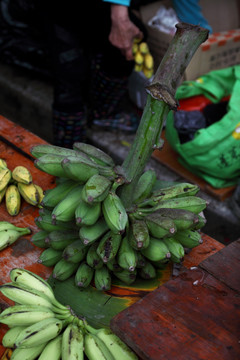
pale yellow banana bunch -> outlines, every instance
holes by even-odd
[[[153,57],[150,52],[148,45],[146,42],[138,42],[136,39],[133,44],[132,50],[134,57],[135,65],[134,70],[137,72],[143,72],[143,73],[148,79],[152,77],[154,73],[154,61]]]
[[[10,276],[11,282],[0,286],[0,292],[9,299],[15,302],[15,305],[7,307],[0,315],[0,322],[10,327],[2,339],[2,345],[8,349],[8,352],[13,360],[25,360],[29,359],[48,360],[81,360],[85,359],[94,360],[98,360],[102,359],[109,360],[137,360],[138,358],[134,352],[109,329],[104,328],[96,329],[91,326],[80,316],[75,315],[73,311],[56,300],[52,289],[46,281],[37,275],[27,270],[20,268],[15,268],[10,271]]]
[[[6,209],[9,215],[14,216],[18,215],[20,211],[21,207],[21,200],[24,199],[28,203],[34,206],[42,207],[39,205],[43,199],[44,195],[43,189],[38,185],[33,182],[32,175],[30,171],[24,166],[19,165],[15,167],[12,171],[8,168],[7,163],[4,159],[0,159],[0,204],[5,197],[5,203]]]

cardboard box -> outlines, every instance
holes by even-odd
[[[199,4],[201,5],[203,14],[213,29],[213,34],[209,35],[208,40],[201,45],[194,55],[186,70],[183,80],[193,80],[210,71],[220,69],[238,64],[240,64],[240,0],[200,0]],[[149,25],[149,21],[156,13],[160,6],[164,6],[168,8],[173,6],[170,0],[160,1],[141,7],[140,12],[140,16],[148,31],[148,44],[155,61],[157,67],[159,65],[166,51],[173,36],[163,32]]]

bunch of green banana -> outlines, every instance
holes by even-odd
[[[9,299],[15,302],[15,305],[7,307],[0,315],[0,322],[8,326],[8,329],[1,340],[4,347],[12,349],[11,354],[11,359],[16,360],[61,360],[77,360],[81,359],[98,360],[102,359],[111,360],[134,360],[138,358],[125,343],[124,343],[113,333],[108,329],[103,328],[97,329],[93,328],[84,320],[82,316],[76,316],[70,308],[59,303],[55,297],[52,289],[48,283],[39,276],[25,269],[19,268],[15,268],[10,271],[10,276],[11,282],[0,286],[0,292]]]
[[[154,73],[154,60],[152,54],[151,54],[147,43],[144,41],[139,42],[139,40],[134,38],[134,42],[132,48],[132,52],[134,56],[135,65],[134,69],[137,73],[138,72],[142,71],[146,78],[148,78],[148,79],[152,77]]]
[[[143,172],[135,186],[132,196],[132,206],[126,210],[121,199],[121,187],[125,182],[121,167],[117,167],[109,155],[91,145],[83,143],[75,143],[72,150],[50,145],[39,145],[32,148],[32,153],[39,160],[44,159],[42,170],[58,177],[56,187],[46,191],[41,203],[42,208],[34,222],[41,230],[32,236],[32,242],[43,249],[38,261],[46,266],[53,267],[53,277],[61,281],[74,276],[76,286],[84,288],[90,285],[94,286],[99,290],[110,290],[113,276],[130,285],[138,276],[144,279],[150,279],[156,276],[156,269],[161,268],[169,262],[181,262],[184,257],[185,248],[191,248],[201,243],[201,237],[199,231],[205,224],[204,218],[200,215],[206,206],[206,201],[196,196],[199,189],[196,185],[184,182],[165,186],[162,182],[158,182],[155,171],[150,169]]]
[[[0,250],[2,250],[11,245],[15,242],[22,236],[27,235],[31,233],[30,229],[26,227],[24,228],[15,226],[15,225],[7,221],[0,221]]]
[[[8,169],[6,161],[4,159],[0,159],[0,203],[2,202],[5,196],[5,203],[6,209],[9,215],[14,216],[18,215],[20,211],[21,207],[21,197],[28,203],[34,206],[40,206],[40,202],[43,200],[44,194],[43,189],[38,185],[33,182],[32,175],[28,169],[24,166],[19,165],[15,167],[12,171]]]

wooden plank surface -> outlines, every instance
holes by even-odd
[[[214,257],[209,257],[204,260],[200,263],[200,267],[227,285],[227,286],[236,291],[240,294],[240,239],[230,244],[222,250],[217,252]]]
[[[224,188],[218,189],[213,187],[204,180],[192,173],[180,164],[178,160],[179,155],[174,151],[168,142],[165,137],[165,133],[163,130],[162,135],[163,140],[164,138],[164,145],[162,151],[155,150],[152,155],[153,158],[161,163],[174,172],[178,174],[185,179],[190,182],[195,183],[199,186],[201,190],[207,193],[220,201],[223,201],[231,196],[235,190],[236,186],[232,186]]]
[[[143,359],[159,360],[163,359],[194,360],[235,360],[240,359],[240,346],[239,342],[240,326],[240,298],[234,291],[202,269],[195,268],[184,271],[175,279],[168,282],[113,318],[111,324],[112,330],[130,346]]]

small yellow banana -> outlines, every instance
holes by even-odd
[[[144,66],[142,70],[146,78],[150,79],[153,75],[154,73],[153,69],[148,69],[145,67]]]
[[[11,216],[15,216],[19,214],[21,203],[21,199],[19,191],[17,186],[13,184],[12,184],[8,186],[5,195],[5,202],[7,211]]]
[[[143,66],[141,65],[135,64],[134,69],[136,72],[141,72],[143,68]]]
[[[32,184],[25,184],[18,182],[18,189],[21,195],[27,203],[36,206],[39,204],[39,193],[35,185],[36,184],[30,183]]]
[[[0,191],[4,189],[8,184],[10,181],[12,177],[12,173],[11,172],[8,168],[3,168],[5,169],[0,169]]]
[[[148,54],[145,54],[144,59],[144,66],[148,69],[150,70],[153,69],[154,65],[154,61],[152,55],[150,53],[146,53]]]
[[[139,50],[142,54],[146,54],[149,53],[149,48],[147,43],[145,42],[141,42],[139,45]]]
[[[12,172],[12,178],[18,182],[25,184],[30,184],[32,181],[32,176],[30,172],[26,167],[22,166],[16,166]]]
[[[132,48],[132,52],[134,56],[137,52],[138,50],[138,44],[137,43],[133,43]]]
[[[5,160],[1,158],[0,159],[0,171],[2,169],[6,169],[7,168],[7,164]]]
[[[134,56],[135,63],[139,65],[142,65],[144,61],[144,56],[139,52],[141,51],[137,51],[135,55]]]
[[[44,197],[44,192],[42,188],[38,185],[36,184],[34,184],[38,192],[39,196],[39,206],[42,206],[40,204]]]

